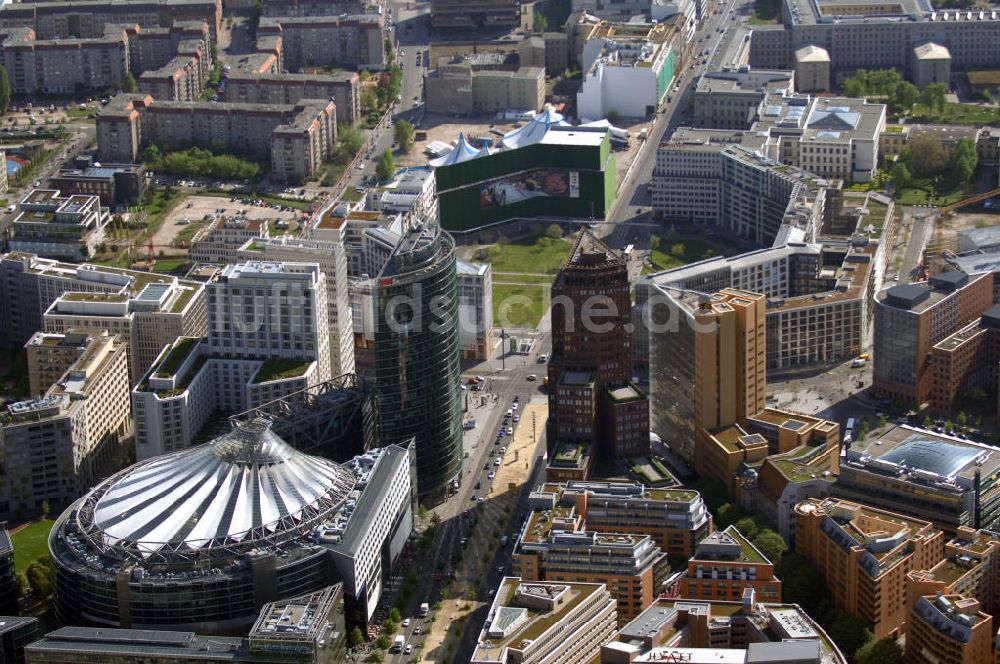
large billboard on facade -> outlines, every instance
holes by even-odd
[[[480,207],[485,208],[504,206],[535,198],[579,198],[579,172],[554,169],[538,168],[514,175],[494,179],[483,182],[480,187]]]

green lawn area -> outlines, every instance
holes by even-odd
[[[344,201],[355,202],[361,200],[364,194],[358,192],[351,188],[346,188],[340,198]]]
[[[515,273],[498,273],[494,271],[492,280],[502,282],[514,282],[528,284],[538,284],[551,286],[554,281],[554,275],[538,275]]]
[[[555,274],[566,260],[573,245],[569,240],[544,237],[530,237],[500,244],[489,247],[487,262],[491,263],[494,273],[501,272],[543,274]]]
[[[896,193],[895,198],[896,202],[903,205],[920,205],[931,204],[940,206],[954,203],[967,195],[966,191],[962,188],[938,191],[938,196],[930,198],[933,187],[930,179],[914,179],[908,187],[903,188]]]
[[[760,14],[759,12],[755,11],[751,17],[747,21],[748,24],[752,26],[776,24],[778,22],[776,17],[767,17]]]
[[[312,207],[312,203],[307,201],[296,200],[273,196],[257,196],[266,203],[280,205],[302,211],[305,211]]]
[[[493,284],[493,299],[494,323],[495,327],[537,327],[546,307],[548,298],[547,288],[539,285],[519,285]]]
[[[27,568],[36,560],[48,554],[47,543],[48,535],[55,521],[48,519],[42,519],[28,526],[12,536],[16,572],[26,572]]]
[[[164,258],[157,258],[154,271],[158,273],[173,273],[187,266],[190,262],[190,260],[186,258],[181,258],[168,257]]]
[[[732,252],[711,243],[703,239],[695,237],[680,237],[672,242],[665,238],[661,240],[659,248],[652,250],[650,257],[656,269],[661,270],[671,269],[708,258],[720,255],[728,255]]]
[[[918,103],[914,105],[910,118],[911,121],[942,124],[977,125],[1000,125],[1000,108],[973,104],[950,103],[946,105],[943,113]]]

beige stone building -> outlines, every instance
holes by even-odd
[[[437,68],[425,73],[426,99],[428,111],[435,112],[466,115],[511,110],[525,111],[542,109],[545,98],[545,67],[526,66],[513,69],[494,62],[486,66],[478,66],[473,58],[456,63],[442,61]],[[483,54],[490,57],[495,54]]]
[[[339,71],[317,74],[291,73],[253,73],[238,69],[229,76],[226,100],[239,103],[276,104],[293,104],[302,99],[334,99],[336,106],[336,118],[338,123],[354,124],[361,120],[359,82],[358,72]]]
[[[89,335],[78,347],[80,355],[42,397],[10,405],[0,417],[0,455],[4,460],[4,473],[0,478],[0,514],[28,516],[39,513],[45,501],[53,511],[66,506],[105,475],[107,465],[121,440],[130,430],[129,382],[126,345],[115,335],[102,334]],[[42,356],[48,346],[42,344],[35,355],[41,365],[48,364]],[[54,345],[56,357],[52,361],[53,365],[65,358],[64,350]],[[48,373],[44,370],[35,375],[36,382]]]
[[[26,357],[29,382],[29,395],[40,396],[53,384],[84,354],[94,337],[90,332],[70,329],[65,333],[54,333],[36,332],[24,347]]]
[[[362,70],[384,70],[388,65],[385,49],[386,32],[384,18],[379,14],[356,14],[345,16],[322,16],[262,18],[258,30],[258,36],[282,36],[284,67],[290,70],[296,70],[303,67],[349,66]]]
[[[133,0],[126,3],[115,0],[94,0],[83,2],[69,1],[8,4],[0,8],[0,30],[17,27],[30,27],[43,39],[91,39],[101,37],[107,25],[138,25],[152,27],[173,23],[194,21],[207,23],[213,36],[218,32],[222,15],[222,0]]]

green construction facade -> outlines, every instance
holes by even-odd
[[[543,217],[575,219],[604,219],[616,197],[616,162],[607,133],[599,145],[581,145],[541,142],[437,168],[435,172],[441,224],[447,230],[460,233],[509,219]],[[511,203],[505,193],[516,199]]]
[[[664,97],[670,89],[675,76],[676,56],[674,49],[670,48],[668,53],[657,75],[657,101],[661,103]]]

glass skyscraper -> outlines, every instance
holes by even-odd
[[[461,386],[457,279],[454,240],[435,223],[415,226],[401,241],[379,275],[376,301],[375,366],[379,445],[404,444],[415,438],[417,473],[417,490],[421,497],[442,492],[461,472],[463,440],[460,392]]]

